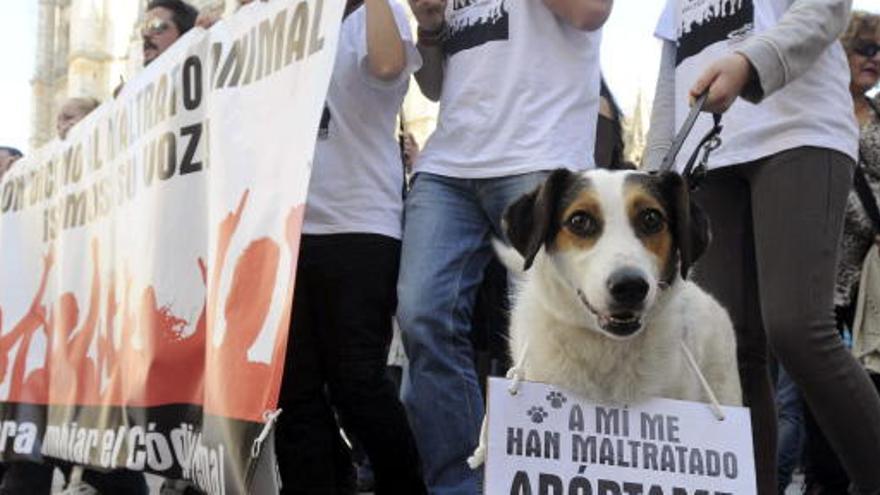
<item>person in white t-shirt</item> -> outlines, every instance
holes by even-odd
[[[712,154],[709,170],[696,195],[713,223],[713,242],[695,270],[695,278],[728,309],[738,335],[738,352],[745,403],[751,408],[759,494],[776,493],[776,416],[768,371],[768,345],[795,382],[850,473],[858,494],[880,494],[880,400],[863,370],[844,347],[836,331],[833,304],[837,249],[858,146],[858,132],[853,115],[846,56],[837,38],[846,25],[851,0],[669,0],[656,31],[664,46],[646,158],[649,168],[658,165],[689,110],[687,103],[708,89],[707,111],[723,115],[722,146]],[[682,149],[690,151],[711,124],[711,118],[703,114]]]
[[[374,468],[377,494],[426,494],[416,445],[396,388],[385,372],[392,327],[400,253],[403,177],[403,165],[395,134],[396,118],[408,87],[409,76],[422,64],[410,32],[405,8],[395,0],[348,0],[313,162],[299,257],[290,340],[279,406],[285,412],[279,417],[276,444],[284,494],[354,494],[354,474],[350,452],[339,432],[340,425],[361,443]]]
[[[403,397],[422,457],[426,481],[432,494],[476,494],[479,476],[465,462],[477,443],[484,405],[473,363],[471,324],[476,293],[492,255],[490,237],[503,237],[499,221],[506,206],[536,188],[554,167],[581,170],[593,167],[593,153],[599,102],[599,30],[610,13],[612,0],[409,0],[419,26],[418,47],[425,63],[415,76],[424,95],[440,102],[438,126],[417,159],[412,187],[406,200],[400,280],[398,284],[398,317],[410,366],[403,380]]]

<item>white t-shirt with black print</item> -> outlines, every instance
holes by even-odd
[[[415,171],[460,178],[481,178],[505,176],[562,167],[578,170],[592,167],[599,101],[599,50],[601,33],[576,30],[551,12],[541,0],[448,0],[446,17],[451,34],[444,43],[446,59],[438,125],[415,164]]]
[[[853,115],[849,84],[849,69],[845,54],[839,42],[835,42],[820,55],[809,71],[755,105],[739,97],[723,117],[722,146],[711,154],[709,169],[754,161],[795,147],[812,146],[836,150],[855,158],[857,154],[858,132]],[[783,17],[793,0],[668,0],[657,27],[656,37],[677,43],[675,78],[675,125],[678,130],[689,113],[688,92],[699,77],[714,61],[737,50],[738,46],[751,36],[772,28]],[[712,125],[712,117],[705,114],[700,116],[678,156],[678,168],[682,168],[690,152]]]
[[[408,88],[409,76],[421,66],[421,58],[415,47],[404,7],[395,0],[389,0],[406,49],[407,66],[397,79],[390,82],[382,81],[372,76],[368,69],[366,34],[366,9],[362,6],[349,15],[342,24],[336,58],[314,156],[303,230],[305,234],[370,233],[400,238],[402,229],[403,168],[400,149],[396,136],[396,118]]]

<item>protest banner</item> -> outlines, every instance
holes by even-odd
[[[510,380],[490,378],[488,409],[488,450],[486,466],[485,493],[495,495],[746,495],[756,494],[750,418],[747,408],[721,407],[726,418],[718,420],[706,404],[662,399],[655,399],[639,405],[615,407],[594,404],[550,385],[531,382],[520,382],[516,395],[509,392]]]
[[[0,330],[0,452],[3,460],[55,458],[101,469],[125,468],[193,482],[198,489],[213,494],[253,493],[254,480],[270,414],[276,409],[284,361],[299,240],[312,154],[335,55],[343,2],[319,0],[278,0],[268,3],[255,2],[209,30],[192,29],[125,86],[119,97],[102,105],[72,129],[66,141],[55,141],[15,165],[0,183]]]

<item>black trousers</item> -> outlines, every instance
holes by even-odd
[[[276,446],[284,494],[309,495],[354,493],[354,474],[349,449],[340,436],[339,424],[359,440],[374,468],[377,494],[426,494],[420,471],[420,462],[410,427],[394,386],[386,374],[386,360],[392,333],[391,319],[396,305],[396,288],[400,254],[400,241],[389,237],[371,234],[303,235],[298,263],[291,332],[280,400],[281,414],[276,435]]]
[[[728,309],[737,334],[739,366],[745,403],[751,410],[759,494],[776,494],[776,413],[768,370],[768,345],[791,376],[856,485],[859,494],[880,493],[880,399],[865,371],[845,348],[836,331],[833,298],[837,253],[842,226],[844,208],[851,183],[853,160],[837,152],[819,148],[795,148],[752,163],[710,171],[696,196],[709,215],[714,237],[704,257],[696,265],[695,278]]]
[[[41,463],[25,461],[12,461],[6,465],[6,470],[0,489],[0,495],[16,495],[20,494],[35,495],[49,495],[51,491],[54,470],[57,465],[67,478],[69,476],[71,464],[61,461],[51,461],[47,463]],[[105,472],[86,469],[83,474],[83,480],[103,494],[117,493],[129,495],[147,495],[149,490],[143,473],[121,469]]]

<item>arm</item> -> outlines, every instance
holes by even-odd
[[[422,67],[415,74],[415,78],[424,96],[434,102],[439,101],[442,91],[442,84],[444,72],[444,66],[445,56],[440,45],[432,46],[426,46],[420,42],[417,47],[422,57]]]
[[[674,43],[670,41],[663,41],[661,61],[651,116],[646,148],[642,161],[642,167],[648,170],[656,170],[660,165],[674,138],[675,130],[675,64],[676,48]]]
[[[390,81],[396,79],[406,67],[406,55],[404,45],[391,8],[387,0],[365,0],[366,15],[367,65],[371,75],[383,81]]]
[[[422,66],[415,74],[416,80],[423,94],[429,99],[436,102],[440,99],[442,87],[445,58],[442,47],[442,39],[445,28],[445,20],[446,0],[409,0],[412,11],[418,22],[418,40],[417,47],[422,58]]]
[[[548,9],[577,29],[587,31],[595,31],[602,27],[610,14],[613,3],[613,0],[542,0]]]
[[[755,70],[760,84],[742,93],[743,98],[753,102],[757,102],[804,74],[809,68],[830,45],[835,42],[846,27],[853,0],[795,0],[776,26],[747,40],[737,51],[745,55]]]
[[[852,0],[794,0],[791,6],[774,27],[747,40],[735,52],[716,61],[702,74],[690,91],[692,100],[708,88],[709,97],[704,110],[722,114],[730,107],[739,95],[755,104],[802,75],[837,38],[845,27],[848,20]]]

